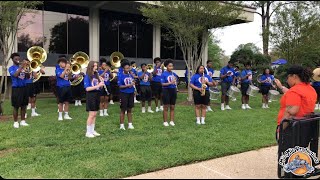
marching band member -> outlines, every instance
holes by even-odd
[[[207,108],[210,99],[209,96],[209,86],[213,86],[212,79],[212,77],[205,73],[205,67],[201,64],[197,69],[195,74],[192,77],[190,82],[190,86],[193,90],[193,97],[195,106],[196,122],[198,124],[205,124],[205,120]],[[204,95],[202,95],[202,90],[206,91]],[[206,85],[205,89],[203,89],[202,85]],[[201,115],[201,123],[200,120],[200,113]]]
[[[65,58],[59,58],[58,63],[59,67],[55,70],[57,82],[57,90],[59,102],[59,115],[58,120],[60,121],[64,120],[63,119],[62,115],[64,110],[65,113],[64,118],[69,120],[73,119],[69,116],[68,112],[69,108],[69,103],[71,100],[72,96],[71,85],[69,79],[71,79],[70,75],[69,77],[70,71],[70,65]],[[64,104],[64,108],[63,110],[63,106]]]
[[[137,80],[138,79],[137,72],[135,68],[132,68],[134,65],[136,68],[136,62],[135,61],[131,61],[130,65],[131,63],[131,67],[130,66],[131,70],[130,73],[131,73],[135,80]],[[141,102],[137,101],[136,97],[137,95],[135,92],[134,99],[134,103],[139,103]]]
[[[270,70],[271,69],[267,68],[265,70],[264,68],[264,72],[263,74],[260,78],[261,85],[262,101],[263,105],[262,106],[263,109],[269,108],[268,103],[269,102],[268,97],[269,90],[270,90],[272,86],[275,87],[272,83],[273,83],[274,79],[274,77],[270,74]]]
[[[213,67],[212,62],[213,61],[209,60],[207,62],[207,66],[205,68],[205,74],[206,74],[212,78],[214,73],[214,71],[212,67]],[[210,97],[209,99],[209,103],[208,101],[207,110],[205,111],[214,111],[211,109],[210,102]]]
[[[167,123],[168,115],[168,110],[170,107],[170,124],[171,126],[175,126],[174,119],[174,111],[176,102],[177,94],[177,82],[178,76],[172,71],[173,69],[173,60],[169,59],[164,62],[164,66],[168,69],[162,73],[161,77],[162,93],[163,93],[162,97],[162,101],[164,105],[163,118],[164,122],[164,126],[169,126],[168,121]]]
[[[247,91],[250,85],[251,83],[252,85],[252,76],[251,65],[250,63],[246,63],[245,66],[246,69],[241,72],[241,84],[242,102],[242,109],[252,109],[249,105],[249,95],[247,95]]]
[[[145,101],[149,102],[148,103],[148,112],[150,113],[154,113],[151,108],[152,98],[152,91],[150,86],[150,82],[152,79],[152,74],[148,72],[147,71],[147,64],[143,63],[142,62],[141,67],[142,71],[138,73],[138,76],[140,80],[140,93],[142,105],[142,113],[145,113],[146,110],[145,105]]]
[[[154,65],[154,70],[151,84],[152,90],[152,94],[154,95],[155,99],[156,108],[156,112],[163,111],[162,93],[161,76],[163,72],[163,70],[161,68],[161,59],[158,57],[157,56],[154,60],[155,66]],[[159,106],[159,104],[160,105],[160,109]],[[159,103],[160,100],[160,104]]]
[[[82,82],[75,86],[71,86],[72,94],[75,100],[75,106],[82,106],[81,101],[81,99],[83,91],[83,80]],[[71,80],[79,78],[82,74],[83,75],[85,74],[81,72],[80,74],[72,74],[72,78]]]
[[[317,93],[317,99],[316,103],[315,110],[319,110],[320,108],[319,104],[320,100],[320,81],[315,81],[311,83],[313,84],[312,85],[315,90]],[[318,65],[317,68],[320,68],[320,65]]]
[[[86,74],[84,80],[84,87],[86,91],[86,111],[89,112],[87,120],[87,131],[85,136],[89,138],[94,138],[92,137],[100,136],[100,134],[95,131],[95,126],[96,116],[99,109],[100,101],[100,90],[105,84],[103,78],[98,75],[98,63],[94,61],[90,61],[88,65]]]
[[[109,98],[111,94],[110,78],[112,78],[112,75],[110,71],[111,65],[111,63],[104,58],[101,58],[100,60],[101,68],[99,71],[99,76],[103,78],[104,80],[105,85],[107,89],[108,93],[103,89],[101,90],[100,99],[100,116],[109,116],[108,113]]]
[[[36,112],[36,97],[38,93],[37,92],[37,84],[33,83],[33,80],[37,78],[37,73],[35,72],[30,72],[30,78],[26,79],[27,93],[28,91],[29,103],[31,104],[31,108],[32,112],[31,113],[31,117],[38,116],[40,116],[41,115]],[[44,69],[44,67],[43,66],[40,70],[41,74],[45,74]],[[28,61],[27,58],[26,61]],[[26,113],[27,115],[27,112]]]
[[[24,60],[20,64],[20,56],[18,53],[14,53],[9,57],[13,60],[13,65],[9,68],[9,72],[12,80],[12,87],[11,104],[13,107],[14,128],[19,128],[18,117],[18,112],[20,107],[21,111],[21,120],[20,125],[23,126],[28,126],[28,125],[25,120],[26,107],[28,104],[28,94],[25,79],[28,78],[28,74],[25,71],[26,64],[30,61]]]
[[[130,70],[130,64],[128,60],[124,60],[121,64],[123,71],[122,75],[118,76],[118,84],[120,91],[120,110],[121,108],[120,117],[120,128],[121,130],[125,130],[124,124],[125,112],[127,112],[128,122],[128,129],[134,129],[133,125],[132,124],[132,109],[134,106],[134,91],[135,93],[134,84],[135,86],[134,77],[131,75]]]
[[[222,96],[221,97],[221,110],[226,110],[224,109],[231,110],[230,106],[229,105],[229,97],[226,95],[231,85],[235,84],[235,80],[236,80],[234,76],[235,72],[233,68],[234,63],[230,61],[229,61],[227,66],[223,67],[220,71],[221,85]],[[226,103],[226,107],[225,105]]]

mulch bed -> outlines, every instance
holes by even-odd
[[[0,116],[0,122],[4,122],[8,121],[13,120],[13,119],[12,115],[4,115]]]

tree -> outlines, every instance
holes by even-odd
[[[224,52],[220,47],[218,44],[219,42],[213,35],[208,41],[208,60],[212,60],[213,62],[213,68],[216,69],[220,69],[222,66],[222,60],[224,53]]]
[[[243,7],[239,6],[242,2],[227,2],[223,3],[216,1],[156,1],[155,5],[147,4],[141,7],[142,14],[147,18],[147,22],[153,24],[153,25],[162,27],[168,30],[170,34],[174,37],[176,41],[179,45],[183,54],[183,57],[187,66],[188,72],[194,72],[195,68],[202,62],[202,56],[209,38],[211,35],[207,29],[220,27],[228,25],[234,22],[239,15]],[[188,101],[192,101],[192,91],[190,87],[188,89]],[[190,82],[190,76],[188,76],[189,80]]]
[[[262,21],[261,24],[262,30],[263,50],[263,54],[267,56],[269,55],[269,50],[270,30],[270,26],[272,15],[276,13],[281,7],[292,4],[301,2],[299,1],[284,1],[286,2],[280,1],[252,1],[250,4],[251,6],[262,9],[261,10],[261,14],[260,12],[254,12],[259,15],[260,15]],[[310,2],[304,2],[302,3],[308,4],[312,4],[314,5],[318,3],[319,2],[312,1],[308,1]]]
[[[311,7],[304,3],[296,3],[289,6],[284,7],[276,14],[274,22],[272,24],[272,32],[271,36],[274,47],[280,53],[281,57],[286,59],[291,64],[299,64],[311,67],[320,62],[319,56],[320,54],[320,36],[319,38],[320,24],[319,15],[316,7]]]
[[[10,56],[13,52],[14,48],[14,44],[16,37],[18,29],[21,28],[19,25],[20,20],[23,15],[28,12],[32,12],[32,9],[35,9],[37,5],[43,4],[39,1],[0,1],[0,52],[3,56],[2,67],[2,76],[0,84],[0,89],[4,88],[4,94],[0,96],[1,101],[0,106],[0,110],[1,110],[0,114],[2,115],[2,104],[5,100],[5,96],[7,89],[7,69],[8,63],[10,59]]]
[[[18,49],[21,51],[25,51],[25,52],[32,46],[43,46],[42,39],[40,38],[36,39],[35,42],[31,39],[29,34],[24,34],[24,33],[22,34],[17,38],[18,42]]]

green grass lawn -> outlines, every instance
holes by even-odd
[[[163,127],[162,122],[162,113],[146,114],[141,113],[140,104],[135,104],[133,119],[134,130],[119,131],[119,104],[112,105],[109,109],[109,117],[97,117],[96,129],[102,136],[90,139],[85,137],[87,112],[85,110],[85,104],[81,107],[71,106],[70,115],[74,120],[58,121],[57,105],[55,99],[38,99],[38,112],[41,116],[26,120],[31,126],[14,129],[12,121],[0,122],[0,175],[5,178],[121,178],[171,167],[219,157],[251,150],[276,144],[274,132],[276,127],[276,117],[279,106],[277,102],[270,103],[270,110],[261,109],[261,97],[253,98],[250,104],[252,110],[241,110],[241,104],[239,96],[237,101],[231,103],[232,111],[221,111],[218,101],[212,101],[214,112],[207,113],[206,125],[196,126],[193,106],[178,105],[176,109],[175,127]],[[186,100],[186,94],[178,94],[178,104]],[[11,113],[10,100],[5,103],[6,114]],[[124,123],[127,129],[127,118]],[[30,117],[30,109],[27,113]],[[155,109],[153,102],[153,110]]]

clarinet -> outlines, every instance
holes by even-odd
[[[103,87],[107,94],[107,95],[111,95],[110,94],[107,89],[106,84],[105,86],[105,83]],[[99,78],[101,83],[102,80],[104,83],[104,79],[101,77]],[[98,74],[98,71],[94,72]]]

